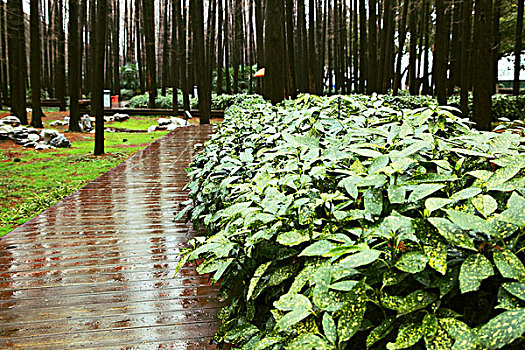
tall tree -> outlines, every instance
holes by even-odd
[[[516,37],[514,54],[515,58],[514,71],[514,79],[513,92],[515,96],[519,96],[520,90],[520,80],[521,60],[523,32],[524,4],[525,0],[518,0],[517,26],[516,27]]]
[[[492,113],[491,109],[492,83],[491,75],[486,72],[491,72],[492,66],[492,42],[491,38],[492,14],[492,0],[475,0],[475,7],[474,45],[474,57],[476,57],[476,64],[474,65],[473,88],[473,118],[476,125],[477,129],[491,131],[491,123]]]
[[[377,83],[378,73],[377,50],[377,0],[369,0],[369,19],[368,23],[369,27],[368,56],[368,84],[367,93],[378,92]]]
[[[317,56],[316,48],[315,43],[315,0],[309,0],[309,6],[308,10],[309,16],[308,49],[308,89],[310,93],[316,93],[315,74],[315,67]]]
[[[223,15],[224,17],[223,8],[223,0],[218,0],[218,20],[217,43],[217,86],[216,90],[218,95],[221,95],[223,92],[223,86],[224,54],[224,47],[223,32],[224,24]]]
[[[410,2],[409,23],[410,38],[409,49],[409,58],[408,75],[408,79],[409,91],[411,95],[417,95],[419,92],[418,85],[416,79],[417,49],[417,37],[418,39],[417,30],[417,9],[415,0]]]
[[[465,117],[468,115],[469,111],[468,103],[470,86],[470,59],[471,53],[472,31],[472,12],[473,0],[464,0],[463,4],[462,13],[461,46],[461,73],[460,84],[461,88],[460,95],[460,109]]]
[[[0,4],[0,47],[1,51],[0,58],[0,70],[1,74],[0,85],[1,97],[2,99],[0,103],[9,104],[8,93],[8,82],[7,49],[7,38],[5,30],[6,24],[6,4],[2,1]]]
[[[69,30],[68,51],[69,55],[68,60],[69,69],[68,70],[70,101],[70,110],[69,131],[77,132],[80,131],[80,127],[79,123],[80,119],[79,100],[80,96],[80,81],[81,77],[80,66],[80,51],[79,28],[78,29],[79,21],[78,0],[69,0]]]
[[[294,98],[296,95],[296,89],[295,66],[295,50],[293,30],[294,30],[293,15],[293,0],[286,0],[286,40],[287,44],[288,66],[287,74],[289,91],[288,95]]]
[[[394,85],[393,90],[393,95],[397,95],[399,90],[401,87],[402,73],[401,68],[402,70],[402,60],[404,52],[405,41],[406,37],[406,26],[408,11],[410,4],[410,0],[404,0],[402,13],[401,15],[399,27],[400,34],[399,35],[399,42],[397,59],[396,64]]]
[[[203,0],[193,0],[190,2],[191,20],[194,42],[193,40],[196,63],[199,68],[197,71],[197,78],[199,101],[199,108],[200,124],[209,124],[211,111],[211,86],[210,75],[208,71],[208,61],[206,57],[206,53],[204,29],[204,13]]]
[[[104,117],[103,100],[104,78],[104,69],[100,69],[104,66],[105,47],[106,39],[107,7],[107,0],[96,0],[97,7],[96,10],[96,27],[93,39],[94,43],[94,47],[92,61],[93,67],[92,71],[93,75],[92,82],[92,99],[91,103],[92,107],[92,114],[95,115],[96,120],[95,131],[95,140],[94,155],[100,155],[104,154]]]
[[[175,117],[178,115],[178,100],[179,78],[179,64],[180,64],[178,51],[179,47],[178,29],[178,25],[180,9],[180,0],[171,0],[172,9],[171,20],[171,31],[172,36],[171,45],[171,66],[173,92],[172,95],[172,106]]]
[[[436,0],[436,25],[435,48],[435,57],[433,78],[434,78],[438,103],[444,105],[447,103],[447,76],[448,40],[448,25],[447,14],[445,13],[446,5],[445,0]]]
[[[283,25],[283,2],[278,0],[267,0],[265,32],[265,50],[266,56],[265,61],[266,65],[265,78],[264,96],[274,103],[278,103],[284,99],[284,69],[282,57],[284,48]]]
[[[24,34],[24,24],[22,6],[22,0],[7,0],[7,11],[10,15],[7,24],[8,50],[9,62],[10,91],[11,113],[19,118],[20,122],[24,125],[28,124],[26,109],[26,91],[24,70],[26,70],[25,63],[25,56],[23,56]]]
[[[367,50],[366,52],[367,44],[367,33],[366,24],[367,20],[366,9],[366,4],[365,0],[359,0],[359,17],[360,15],[359,23],[360,21],[359,28],[360,37],[359,44],[360,57],[359,61],[360,73],[359,88],[358,92],[364,92],[366,87],[368,74],[367,69]]]
[[[146,45],[146,69],[147,83],[149,95],[149,108],[155,108],[155,101],[157,94],[157,81],[156,58],[155,52],[154,11],[154,0],[142,0],[143,23]]]
[[[57,54],[55,73],[56,71],[56,96],[59,101],[59,107],[60,111],[66,111],[66,85],[65,62],[65,38],[62,8],[64,8],[63,4],[63,0],[56,1],[55,18],[56,51],[56,56]]]
[[[40,28],[41,23],[40,18],[40,0],[30,0],[30,61],[32,97],[32,113],[31,126],[38,128],[43,128],[41,102],[41,66],[42,60]]]

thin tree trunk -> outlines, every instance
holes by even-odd
[[[256,43],[257,65],[257,69],[260,69],[264,67],[264,42],[263,38],[264,24],[264,20],[262,4],[262,0],[255,0],[255,14],[256,36]],[[262,80],[259,78],[257,86],[257,92],[262,94]],[[225,36],[227,36],[227,32]]]
[[[94,45],[95,49],[93,51],[95,54],[92,60],[93,67],[93,74],[92,105],[92,110],[94,113],[96,119],[95,132],[95,142],[94,155],[100,155],[104,154],[104,119],[103,100],[104,78],[104,70],[99,68],[104,66],[105,46],[107,14],[107,0],[97,0],[96,21],[96,38],[94,38]]]
[[[282,60],[284,47],[283,42],[283,2],[278,0],[268,0],[266,17],[265,34],[266,69],[265,78],[265,97],[274,103],[278,103],[284,99],[284,69]]]
[[[445,4],[445,0],[436,0],[436,26],[435,49],[434,74],[434,78],[438,103],[445,106],[447,102],[447,59],[448,55],[447,51],[448,43],[448,25],[447,16],[445,12],[446,5]]]
[[[368,55],[368,84],[367,93],[378,92],[377,83],[378,66],[377,57],[377,6],[377,0],[369,0],[369,19],[368,23],[369,27]]]
[[[120,81],[120,22],[120,0],[115,0],[114,5],[113,28],[114,28],[113,35],[112,51],[113,65],[113,93],[120,96],[121,92]]]
[[[416,95],[420,92],[417,89],[416,77],[417,49],[417,10],[415,1],[410,1],[409,26],[410,35],[409,52],[409,58],[408,75],[408,79],[409,91],[411,95]]]
[[[475,0],[475,7],[474,47],[474,57],[476,57],[476,62],[474,66],[473,89],[473,118],[478,130],[490,131],[492,118],[491,103],[492,90],[491,87],[492,81],[491,77],[487,78],[487,72],[490,72],[492,68],[492,61],[491,57],[492,47],[491,33],[492,19],[492,0]]]
[[[199,68],[197,71],[197,78],[199,101],[199,106],[200,124],[209,124],[211,109],[211,93],[208,68],[207,64],[204,31],[204,15],[203,0],[193,0],[190,2],[191,20],[193,32],[194,55]]]
[[[408,13],[408,9],[410,5],[410,0],[404,0],[403,9],[400,21],[399,28],[400,33],[399,36],[399,49],[397,57],[395,73],[395,77],[393,91],[393,95],[397,95],[401,86],[402,70],[401,72],[402,66],[402,59],[405,45],[406,33],[406,25]]]
[[[60,111],[66,111],[66,100],[65,61],[65,37],[63,25],[63,14],[61,10],[63,9],[63,0],[58,0],[57,5],[55,16],[55,33],[57,41],[57,49],[56,72],[56,93],[59,103],[59,107]]]
[[[226,88],[225,90],[227,94],[231,94],[231,89],[230,66],[230,34],[229,25],[230,19],[229,12],[228,7],[229,9],[229,0],[225,0],[225,11],[224,9],[225,16],[224,27],[224,31],[225,45],[224,43],[225,51],[225,82]]]
[[[296,88],[295,65],[295,47],[293,31],[294,26],[293,21],[293,0],[286,0],[286,38],[287,42],[288,66],[288,70],[287,74],[288,76],[289,96],[295,99],[296,95]]]
[[[8,51],[9,59],[10,95],[11,113],[18,118],[23,125],[27,125],[28,121],[26,111],[26,102],[25,95],[26,95],[23,70],[22,53],[22,49],[23,41],[19,40],[25,35],[19,31],[23,26],[22,0],[7,0],[7,11],[10,15],[10,20],[7,21]]]
[[[136,45],[137,65],[139,76],[139,81],[141,94],[145,94],[145,81],[143,72],[144,72],[143,66],[142,41],[142,29],[140,17],[141,9],[141,0],[136,0],[135,7],[135,15]]]
[[[224,24],[223,15],[224,17],[223,8],[223,0],[218,0],[218,33],[217,44],[218,48],[217,57],[217,95],[221,95],[223,92],[223,86],[224,54],[224,42],[223,38],[224,30]]]
[[[360,44],[359,42],[360,50],[360,56],[359,63],[360,73],[359,90],[358,92],[362,93],[365,91],[367,84],[367,78],[368,74],[367,69],[367,44],[367,33],[366,24],[367,20],[366,11],[366,0],[360,0],[359,3],[360,29],[359,28],[360,38]]]
[[[155,101],[157,93],[157,76],[155,48],[154,16],[154,0],[142,0],[143,12],[143,22],[146,45],[146,72],[149,97],[149,102],[148,104],[150,108],[155,108]]]
[[[70,106],[70,110],[69,131],[76,132],[80,132],[80,127],[79,123],[80,119],[79,103],[80,93],[80,46],[78,22],[79,22],[78,0],[69,0],[69,31],[68,50],[69,56],[68,63]]]
[[[514,54],[515,58],[514,71],[514,75],[513,94],[518,97],[520,93],[520,77],[521,63],[521,59],[523,32],[524,2],[524,0],[518,0],[517,26],[516,27],[516,37]]]
[[[32,113],[31,126],[38,128],[43,128],[42,119],[41,100],[41,76],[41,52],[40,19],[40,0],[30,0],[30,28],[31,34],[30,41],[31,47],[30,54],[31,83],[32,93]]]
[[[162,68],[162,95],[164,96],[166,95],[166,91],[168,84],[168,66],[169,68],[168,59],[168,49],[169,51],[168,42],[168,37],[169,33],[168,28],[169,28],[168,21],[168,5],[167,0],[166,1],[163,11],[163,21],[162,19],[163,24],[162,29],[163,27],[162,42]]]
[[[424,8],[424,16],[425,20],[424,31],[424,42],[423,65],[423,72],[422,93],[425,95],[431,95],[430,89],[429,82],[429,39],[430,35],[429,34],[429,21],[430,13],[429,15],[430,9],[429,11],[430,5],[425,1]]]
[[[498,62],[500,58],[501,32],[500,31],[501,5],[501,0],[494,0],[494,6],[493,27],[492,31],[493,35],[492,65],[492,94],[496,93],[496,86],[498,83]]]
[[[1,52],[0,61],[1,59],[0,67],[2,74],[0,83],[0,87],[2,94],[2,100],[3,104],[9,105],[8,88],[8,77],[7,54],[7,39],[5,27],[6,27],[6,4],[2,1],[0,4],[0,44]]]
[[[470,63],[471,47],[472,25],[472,0],[465,0],[463,4],[462,15],[463,20],[462,24],[461,49],[461,81],[460,104],[460,108],[464,116],[468,116],[469,110],[468,101],[470,86]]]
[[[179,17],[180,11],[180,0],[171,0],[172,9],[171,18],[171,33],[172,37],[171,44],[171,64],[172,84],[173,88],[172,99],[172,106],[175,117],[178,115],[178,100],[179,78],[179,66],[180,64],[178,51],[179,47],[178,26]]]

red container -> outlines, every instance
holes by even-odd
[[[119,108],[119,96],[117,95],[113,95],[115,96],[111,96],[111,107],[114,108]]]

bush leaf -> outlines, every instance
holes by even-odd
[[[491,263],[484,255],[480,254],[472,254],[467,257],[461,266],[459,277],[460,286],[461,294],[465,293],[478,290],[481,284],[482,280],[491,276],[494,274],[494,271]]]

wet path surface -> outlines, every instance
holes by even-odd
[[[214,289],[208,282],[208,278],[197,274],[193,267],[185,267],[177,276],[173,277],[179,251],[194,233],[189,225],[173,222],[174,212],[182,209],[178,204],[188,198],[182,189],[187,180],[184,168],[188,166],[196,143],[202,143],[211,133],[211,127],[196,126],[176,130],[97,179],[0,240],[0,348],[43,349],[208,349],[210,340],[218,325],[215,315],[219,306]]]

